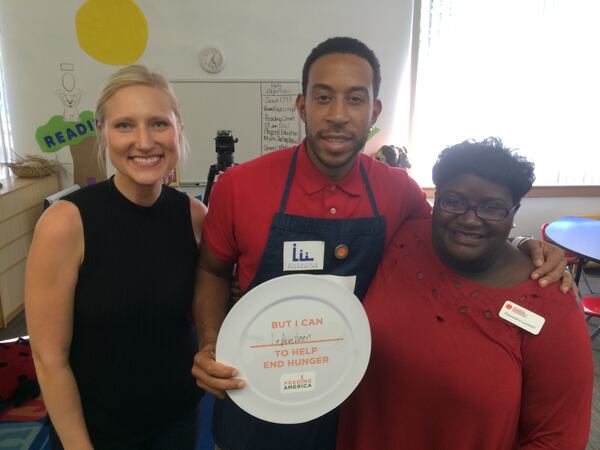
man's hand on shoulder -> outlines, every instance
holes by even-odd
[[[518,249],[529,256],[537,268],[531,274],[531,279],[538,280],[539,286],[544,287],[561,279],[561,290],[564,294],[570,290],[576,295],[578,291],[577,287],[570,272],[566,270],[567,262],[563,250],[547,242],[531,239],[521,240]]]

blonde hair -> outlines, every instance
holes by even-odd
[[[181,157],[184,161],[189,152],[189,143],[183,132],[183,124],[181,116],[181,105],[173,90],[172,86],[168,80],[161,74],[151,71],[145,65],[131,65],[123,68],[112,74],[107,80],[96,102],[96,113],[95,111],[96,124],[104,122],[105,106],[109,99],[119,90],[125,87],[139,85],[159,88],[168,96],[172,103],[175,115],[179,124],[179,144]],[[104,165],[107,145],[100,133],[97,133],[96,145],[98,154],[99,161]]]

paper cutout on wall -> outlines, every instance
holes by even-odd
[[[78,41],[81,48],[93,58],[101,63],[113,65],[126,65],[134,63],[141,57],[147,45],[148,29],[146,18],[140,8],[131,0],[87,0],[76,13],[76,29]]]
[[[79,114],[79,121],[66,121],[64,117],[59,115],[54,116],[44,125],[38,127],[35,134],[36,140],[42,151],[46,153],[54,153],[69,145],[73,163],[73,171],[74,183],[83,187],[106,179],[106,169],[98,160],[95,149],[96,133],[94,113],[90,111],[84,111]]]
[[[106,179],[107,177],[105,166],[99,162],[96,151],[96,137],[90,136],[77,144],[71,144],[70,149],[73,161],[74,173],[73,175],[74,183],[82,187],[95,184]]]
[[[66,121],[77,121],[79,114],[78,106],[82,95],[81,89],[75,89],[76,84],[74,76],[71,71],[63,73],[61,81],[62,87],[56,90],[57,95],[63,104],[63,115]]]
[[[378,127],[373,126],[370,130],[368,134],[368,136],[367,140],[369,140],[374,136],[381,131]]]
[[[49,121],[36,129],[35,136],[37,142],[43,152],[48,153],[53,153],[66,146],[75,145],[80,143],[87,138],[91,136],[96,136],[94,113],[90,111],[84,111],[79,114],[79,121],[68,121],[62,116],[58,115],[51,117]]]

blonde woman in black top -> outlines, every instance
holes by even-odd
[[[96,113],[100,150],[106,150],[117,173],[109,180],[73,193],[47,210],[37,224],[28,259],[26,281],[26,315],[37,373],[52,424],[51,441],[53,448],[77,449],[194,448],[197,431],[197,404],[200,394],[189,371],[197,344],[189,318],[193,292],[194,274],[205,208],[202,203],[163,185],[163,179],[174,169],[185,146],[179,103],[166,79],[141,66],[129,66],[111,75],[99,98]]]

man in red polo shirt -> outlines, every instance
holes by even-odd
[[[229,296],[229,282],[233,267],[237,261],[240,287],[243,292],[265,281],[286,274],[283,268],[286,248],[310,242],[320,243],[310,250],[320,268],[318,273],[355,278],[354,292],[360,300],[364,296],[387,241],[407,218],[428,217],[431,209],[421,189],[404,171],[391,168],[361,152],[371,127],[377,119],[382,107],[378,95],[381,76],[376,55],[360,41],[350,38],[331,38],[314,48],[303,67],[302,92],[296,103],[300,115],[306,126],[306,138],[299,146],[272,153],[230,169],[220,177],[212,192],[209,212],[205,219],[194,306],[194,313],[200,336],[200,351],[195,358],[193,372],[199,386],[221,398],[224,390],[243,388],[245,382],[234,378],[238,371],[215,361],[215,346],[219,329],[224,319]],[[335,449],[337,410],[304,424],[284,425],[262,421],[246,413],[226,397],[216,402],[213,420],[213,432],[216,443],[223,450],[322,450]],[[561,255],[545,265],[564,269]],[[344,250],[343,258],[338,251],[342,246]]]
[[[211,195],[210,216],[205,220],[203,240],[208,250],[218,259],[238,262],[238,274],[241,291],[246,291],[257,271],[265,246],[274,212],[279,209],[290,163],[296,147],[292,147],[274,152],[232,168],[220,176]],[[394,169],[362,153],[358,157],[343,178],[336,180],[324,177],[311,161],[304,141],[298,150],[295,172],[286,207],[287,214],[336,219],[374,216],[357,161],[361,162],[367,174],[379,212],[386,220],[385,243],[407,217],[427,217],[431,210],[422,190],[405,171]]]

